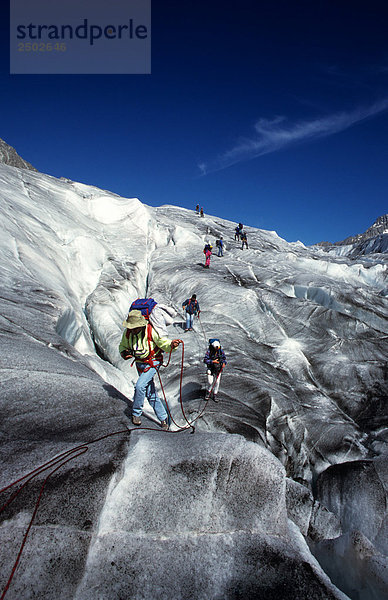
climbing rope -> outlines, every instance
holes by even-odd
[[[208,400],[209,399],[205,400],[205,404],[201,411],[198,408],[198,413],[199,413],[196,418],[192,421],[192,423],[194,422],[201,417],[206,409]],[[203,336],[206,344],[207,344],[207,337],[199,314],[198,313],[198,318]],[[216,382],[220,374],[219,374],[213,384],[210,393],[211,394],[216,384]],[[200,338],[200,335],[196,329],[194,329],[194,333]],[[199,405],[200,407],[200,405],[202,401],[200,401]],[[183,315],[183,319],[185,320],[185,318]],[[201,360],[201,357],[199,357],[199,360]],[[199,348],[199,343],[198,346]]]
[[[206,338],[205,332],[203,327],[202,322],[199,315],[198,314],[198,319],[201,327],[202,333],[204,337],[205,343],[207,340],[207,336]]]
[[[0,600],[4,600],[6,594],[10,586],[20,561],[28,537],[40,504],[48,481],[53,474],[66,464],[84,454],[89,450],[89,446],[110,437],[122,434],[129,434],[133,431],[144,430],[165,433],[163,430],[159,430],[151,427],[138,427],[134,428],[128,428],[114,432],[111,432],[93,440],[70,449],[56,456],[0,490],[1,494],[11,489],[19,483],[24,482],[10,497],[0,508],[0,513],[5,510],[34,478],[48,470],[52,469],[45,478],[41,486],[34,508],[32,515],[27,527],[10,575],[1,595]]]
[[[190,429],[195,432],[194,422],[198,420],[203,414],[207,405],[207,400],[201,412],[191,421],[188,420],[183,405],[182,391],[184,360],[184,343],[181,339],[182,348],[182,352],[180,373],[179,394],[181,411],[186,423],[182,428],[173,418],[167,401],[165,392],[160,375],[159,370],[157,371],[164,399],[168,413],[172,421],[177,428],[177,431],[168,431],[160,430],[150,427],[146,427],[126,428],[126,429],[108,433],[95,439],[65,451],[49,460],[13,482],[9,484],[0,490],[0,495],[14,488],[17,484],[21,484],[10,496],[0,508],[0,514],[17,498],[22,491],[33,479],[49,470],[40,488],[33,512],[23,537],[16,559],[12,568],[11,573],[0,597],[0,600],[4,600],[6,594],[10,586],[21,559],[22,554],[42,499],[44,491],[49,480],[58,470],[68,463],[86,453],[91,445],[111,437],[123,434],[129,434],[133,431],[145,430],[163,433],[178,433]],[[164,366],[166,368],[170,362],[172,350],[170,350],[168,361]]]
[[[220,371],[217,376],[213,382],[211,389],[209,393],[209,398],[206,400],[205,398],[205,404],[202,410],[200,411],[198,410],[199,413],[196,418],[191,421],[191,423],[193,423],[201,417],[205,411],[207,406],[208,400],[210,399],[210,395],[212,394],[216,384],[219,378],[224,367],[225,366],[222,366]],[[206,334],[201,320],[199,315],[198,314],[198,318],[203,336],[206,344],[207,344],[207,339],[208,339]],[[194,328],[194,332],[197,336],[199,334],[198,333]],[[182,408],[182,412],[183,410],[183,406]]]
[[[196,342],[198,347],[198,361],[201,362],[203,354],[202,349],[201,339],[201,335],[197,328],[193,328],[193,332],[195,335]],[[202,323],[201,323],[199,315],[197,317],[199,321],[202,330],[202,334],[206,343],[206,336]],[[184,324],[186,320],[186,318],[184,314],[183,315],[177,311],[179,315],[183,320]],[[200,411],[200,407],[203,400],[204,399],[200,399],[199,402],[198,408],[198,412],[202,412],[204,411]]]
[[[180,340],[182,347],[181,365],[180,369],[179,388],[179,401],[182,414],[186,423],[186,425],[182,427],[175,420],[172,415],[172,413],[168,403],[159,370],[157,370],[159,381],[163,395],[164,400],[168,414],[171,420],[178,429],[178,431],[183,431],[191,428],[193,430],[192,433],[194,433],[195,429],[193,425],[202,415],[206,408],[207,402],[206,400],[205,405],[202,411],[192,420],[190,422],[186,415],[183,404],[182,386],[183,380],[184,358],[184,344],[183,340]],[[169,360],[166,366],[168,366],[170,360],[171,354],[170,350]]]

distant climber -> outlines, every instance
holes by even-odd
[[[203,207],[201,207],[200,212],[200,217],[204,217],[204,214]]]
[[[196,207],[196,214],[199,214],[200,210],[199,204],[197,204]]]
[[[221,236],[219,240],[217,240],[218,252],[218,257],[222,257],[223,255],[223,250],[224,244],[223,239]]]
[[[241,237],[242,245],[241,249],[244,249],[244,244],[248,250],[248,245],[247,236],[246,232],[242,232]]]
[[[239,226],[236,226],[235,231],[234,238],[236,241],[240,241],[240,230]]]
[[[185,332],[190,331],[188,330],[193,330],[193,320],[195,315],[199,316],[200,312],[200,308],[199,303],[196,298],[196,294],[194,294],[182,304],[182,308],[185,308],[186,314],[186,327]]]
[[[170,340],[166,337],[160,337],[158,333],[142,314],[140,310],[131,310],[123,324],[126,328],[123,333],[119,349],[121,356],[125,361],[134,357],[139,377],[135,386],[132,411],[132,423],[140,426],[145,396],[160,421],[163,430],[168,430],[168,416],[164,406],[156,392],[153,379],[163,361],[163,352],[173,350],[182,342],[178,339]]]
[[[212,254],[212,247],[210,243],[207,243],[204,248],[203,252],[204,252],[206,258],[204,267],[206,268],[210,268],[210,261]]]
[[[205,397],[206,401],[213,397],[214,402],[218,402],[217,396],[219,388],[221,376],[221,372],[227,363],[225,354],[221,347],[220,341],[217,339],[209,339],[209,347],[204,358],[204,362],[207,366],[208,389]]]

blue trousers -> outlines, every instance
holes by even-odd
[[[194,314],[189,314],[187,311],[186,313],[186,329],[188,329],[192,328],[193,324]]]
[[[163,421],[167,419],[167,412],[161,400],[157,395],[153,379],[156,374],[159,367],[153,367],[145,372],[144,371],[149,365],[141,363],[136,363],[137,370],[139,374],[139,377],[136,383],[133,401],[132,414],[139,417],[141,416],[143,409],[145,396],[160,421]]]

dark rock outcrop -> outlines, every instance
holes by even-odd
[[[6,164],[10,166],[27,169],[34,171],[38,170],[28,162],[24,160],[21,156],[19,156],[15,149],[0,138],[0,163]]]
[[[341,254],[354,258],[358,256],[367,254],[384,253],[388,252],[388,213],[377,218],[371,227],[370,227],[363,233],[348,237],[342,241],[331,243],[326,241],[320,242],[316,245],[322,247],[327,251],[329,251],[336,247],[350,246],[349,248],[344,250]]]
[[[334,244],[340,246],[345,245],[358,244],[384,233],[388,230],[388,213],[377,218],[373,225],[367,229],[364,233],[348,237],[344,240]]]

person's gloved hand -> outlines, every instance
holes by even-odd
[[[171,348],[174,349],[181,343],[181,340],[177,339],[173,339],[175,340],[172,340],[171,344]]]
[[[130,350],[124,350],[120,352],[121,356],[124,360],[127,360],[133,357],[129,351]]]

